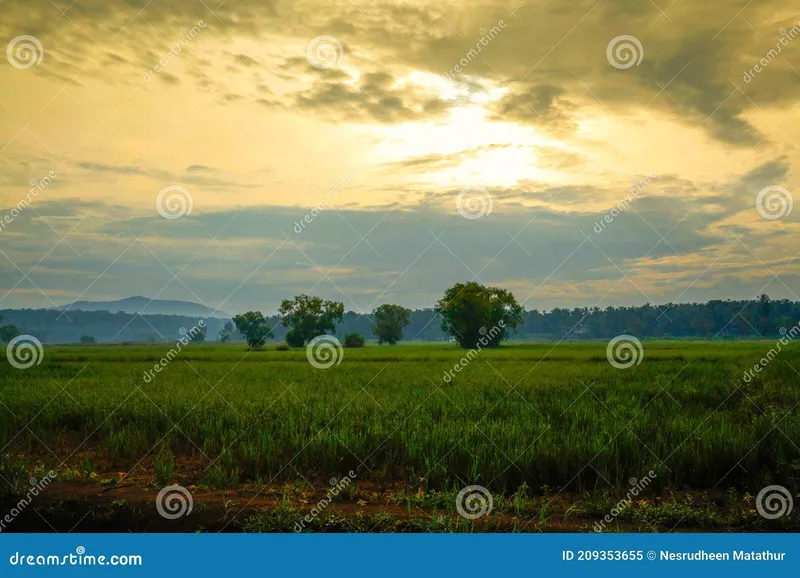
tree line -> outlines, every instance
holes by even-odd
[[[774,300],[764,294],[754,300],[714,300],[703,303],[670,303],[662,305],[556,308],[547,311],[522,309],[506,290],[467,283],[451,287],[435,307],[411,311],[399,305],[383,305],[367,315],[345,310],[341,303],[306,296],[284,301],[278,314],[266,315],[254,311],[250,319],[270,332],[254,336],[259,342],[284,341],[295,346],[313,339],[313,333],[359,334],[367,339],[383,343],[396,343],[398,339],[421,341],[446,341],[464,336],[466,344],[478,342],[482,326],[487,332],[502,319],[505,328],[500,339],[495,331],[490,338],[493,345],[504,339],[523,340],[596,339],[608,339],[624,333],[643,338],[672,338],[725,339],[775,337],[784,328],[788,330],[800,321],[800,303],[784,299]],[[6,324],[0,327],[0,340],[7,342],[19,333],[33,335],[41,341],[50,343],[171,341],[180,338],[180,328],[188,329],[198,323],[194,317],[167,315],[138,315],[100,311],[68,311],[68,319],[57,310],[0,310]],[[232,319],[205,318],[206,340],[245,341]],[[457,319],[453,314],[463,311],[467,317]]]

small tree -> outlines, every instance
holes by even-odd
[[[348,348],[355,348],[364,347],[365,343],[365,337],[360,333],[356,332],[352,332],[345,335],[344,346]]]
[[[410,322],[410,311],[399,305],[384,304],[374,310],[375,323],[372,328],[372,332],[377,338],[379,344],[387,343],[394,345],[403,338],[403,330]]]
[[[190,332],[190,341],[193,343],[201,343],[205,342],[207,335],[207,328],[204,324],[203,326],[195,328],[198,330]]]
[[[237,315],[232,318],[238,332],[246,339],[250,349],[255,349],[261,346],[271,337],[273,337],[273,333],[268,325],[266,320],[261,312],[250,311],[246,313]]]
[[[285,337],[286,343],[291,347],[301,348],[305,345],[305,341],[300,333],[293,329],[288,331]]]
[[[231,338],[232,334],[235,329],[233,323],[229,321],[224,324],[223,329],[219,332],[218,336],[218,340],[223,343],[228,342]]]
[[[478,347],[497,347],[511,329],[515,331],[522,322],[524,310],[509,291],[495,287],[486,287],[476,282],[470,282],[465,284],[459,283],[447,290],[442,299],[435,305],[435,310],[442,318],[442,330],[452,336],[461,347],[471,349]]]
[[[96,343],[95,337],[87,335],[82,335],[80,338],[80,343],[85,344],[92,344]]]
[[[341,322],[344,314],[344,306],[342,302],[326,301],[319,297],[311,297],[303,294],[291,300],[283,300],[279,309],[279,314],[282,318],[283,327],[291,327],[294,332],[292,339],[297,343],[302,342],[301,346],[309,342],[315,337],[331,332],[335,332],[337,322]]]
[[[17,326],[11,324],[0,327],[0,339],[3,343],[7,343],[13,339],[21,334],[21,333]],[[0,316],[0,320],[2,320],[2,316]]]

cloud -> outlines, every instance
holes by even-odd
[[[383,85],[374,77],[399,78],[404,71],[417,69],[441,75],[475,46],[481,30],[505,21],[501,34],[489,43],[467,69],[462,80],[487,79],[507,87],[509,93],[493,108],[496,118],[542,125],[557,132],[574,131],[581,108],[597,99],[615,113],[646,106],[705,129],[716,138],[733,145],[753,145],[763,136],[748,118],[747,112],[792,102],[789,87],[798,83],[790,63],[800,54],[800,43],[788,43],[770,67],[745,87],[741,76],[779,43],[781,29],[792,29],[798,19],[777,0],[755,3],[740,0],[721,6],[710,3],[681,4],[659,9],[634,2],[576,1],[567,5],[552,1],[521,4],[512,16],[504,5],[474,0],[441,7],[432,1],[409,5],[398,2],[379,3],[366,10],[356,4],[331,1],[304,6],[288,0],[244,0],[217,8],[213,14],[200,3],[121,3],[92,0],[73,5],[66,11],[76,29],[65,36],[54,18],[44,17],[56,9],[46,0],[7,0],[4,4],[4,36],[23,30],[42,37],[50,64],[38,67],[34,73],[51,75],[63,82],[80,82],[83,75],[115,83],[121,76],[109,73],[108,68],[148,70],[180,38],[180,30],[203,20],[208,27],[180,56],[196,70],[203,88],[222,89],[225,71],[198,55],[234,36],[275,43],[277,34],[298,46],[298,51],[275,64],[291,78],[306,74],[318,77],[311,88],[292,95],[290,100],[312,114],[326,113],[339,119],[386,123],[437,117],[449,106],[435,95]],[[346,48],[348,67],[363,75],[357,84],[350,83],[351,70],[315,70],[304,59],[305,44],[320,33],[335,34]],[[636,35],[644,48],[643,64],[620,72],[606,61],[606,46],[616,34]],[[270,67],[254,50],[221,49],[238,69],[262,70]],[[179,83],[176,72],[159,75],[163,82]],[[43,16],[31,27],[33,12]],[[96,63],[98,51],[105,65]]]
[[[217,169],[202,165],[192,165],[188,167],[180,174],[167,171],[157,168],[146,169],[139,166],[109,165],[97,162],[81,161],[76,164],[80,168],[98,175],[102,178],[103,175],[119,175],[126,177],[133,175],[144,177],[163,183],[179,183],[218,188],[258,188],[259,184],[241,182],[231,179],[224,179],[212,176],[221,172]],[[119,180],[115,177],[113,181],[118,184]]]
[[[191,165],[185,169],[185,172],[194,173],[218,172],[215,168],[202,165]]]
[[[534,124],[557,134],[566,134],[572,132],[576,126],[574,116],[578,109],[565,96],[566,92],[565,88],[548,85],[535,85],[527,83],[510,86],[507,94],[500,100],[492,104],[492,119],[506,121],[510,120]]]
[[[370,121],[382,123],[410,122],[422,119],[433,119],[442,116],[452,104],[413,85],[398,86],[395,78],[385,72],[376,72],[362,75],[356,84],[347,84],[336,81],[329,82],[321,81],[314,84],[311,89],[294,95],[299,108],[320,113],[330,118],[357,122]]]
[[[235,311],[255,308],[273,312],[283,297],[305,291],[343,300],[349,310],[368,310],[382,302],[396,302],[415,307],[430,306],[450,284],[476,277],[486,283],[511,286],[528,307],[580,306],[652,301],[662,303],[674,300],[708,268],[701,285],[687,294],[693,298],[745,297],[770,279],[766,271],[752,268],[752,256],[728,231],[703,231],[706,217],[687,204],[638,201],[598,233],[592,227],[606,212],[566,213],[549,209],[521,210],[498,199],[491,215],[477,221],[463,219],[455,209],[454,197],[449,203],[383,211],[324,210],[297,233],[295,226],[309,211],[299,207],[259,207],[193,214],[171,222],[154,213],[137,215],[102,203],[56,202],[36,204],[37,211],[63,235],[76,226],[66,238],[81,256],[72,251],[38,215],[28,212],[14,225],[14,243],[1,245],[8,258],[26,271],[52,249],[31,277],[45,292],[70,287],[76,298],[94,278],[102,277],[83,298],[95,299],[161,292],[161,298],[195,299],[171,274],[180,271],[180,279],[207,305]],[[12,293],[1,306],[47,306],[40,294]],[[1,295],[9,291],[20,276],[8,261],[0,264],[4,281]],[[761,253],[769,240],[755,234],[742,239],[753,250]],[[798,280],[799,268],[789,267],[782,277],[787,284]],[[765,264],[787,263],[784,257],[764,255]],[[625,289],[605,296],[613,284],[621,284]],[[730,279],[751,271],[733,285]],[[478,230],[482,242],[474,243]],[[19,286],[31,288],[24,279]]]
[[[101,173],[121,174],[125,175],[130,174],[146,175],[145,171],[138,167],[134,166],[118,166],[108,165],[100,163],[82,161],[77,163],[79,167],[89,171]]]
[[[227,298],[237,308],[273,309],[281,296],[311,289],[365,309],[377,298],[416,306],[431,305],[447,285],[473,276],[529,294],[538,306],[585,305],[617,287],[607,299],[627,303],[650,296],[657,301],[681,298],[744,297],[771,279],[759,261],[780,269],[790,262],[799,213],[767,223],[754,209],[757,191],[774,184],[797,190],[796,107],[800,40],[792,39],[762,70],[743,80],[797,22],[790,6],[775,0],[660,4],[588,0],[497,3],[479,0],[402,2],[246,0],[224,3],[214,14],[200,2],[88,1],[58,4],[68,21],[49,0],[4,0],[0,32],[7,40],[24,33],[35,35],[45,47],[41,65],[24,70],[0,66],[0,203],[10,210],[29,188],[29,179],[57,171],[54,186],[2,232],[0,247],[43,288],[54,295],[84,287],[122,255],[95,286],[93,298],[165,291],[174,298],[192,298],[172,275],[198,254],[180,277],[214,307]],[[188,187],[196,198],[194,214],[175,222],[153,214],[154,195],[168,183]],[[330,179],[352,169],[359,175],[357,184],[297,237],[292,228],[326,193]],[[491,191],[495,203],[492,215],[474,222],[459,218],[454,206],[462,188],[477,183]],[[310,40],[321,35],[334,35],[346,50],[341,66],[323,71],[309,65],[305,53]],[[644,48],[641,64],[620,71],[609,63],[606,50],[613,37],[633,34]],[[653,169],[655,181],[597,234],[593,229],[628,194],[629,182]],[[201,19],[207,26],[148,84],[142,78]],[[452,81],[444,77],[500,19],[506,25]],[[25,281],[5,299],[24,305],[37,305],[37,291]],[[14,285],[19,271],[2,255],[3,294]],[[60,240],[45,219],[70,240],[82,258]],[[797,268],[789,264],[785,282],[796,282]],[[114,199],[114,206],[90,199]]]

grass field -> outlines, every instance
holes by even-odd
[[[772,341],[724,343],[692,342],[645,342],[642,364],[619,370],[606,360],[606,343],[508,344],[496,350],[484,350],[447,384],[443,377],[466,353],[448,344],[408,344],[345,350],[341,364],[318,370],[307,361],[305,350],[275,351],[274,346],[248,353],[241,345],[190,345],[147,383],[143,376],[170,349],[170,345],[46,346],[42,364],[23,370],[0,366],[0,443],[7,501],[19,493],[20,481],[53,468],[58,478],[44,494],[52,498],[44,517],[67,523],[92,510],[87,528],[138,529],[198,529],[191,515],[166,528],[149,515],[157,489],[174,482],[191,489],[201,528],[233,530],[290,530],[297,516],[323,496],[331,478],[353,475],[353,482],[309,529],[346,531],[503,529],[523,531],[555,529],[571,520],[582,530],[606,513],[634,483],[653,471],[656,475],[646,489],[614,522],[616,528],[653,529],[718,528],[793,529],[797,515],[770,522],[755,515],[751,499],[763,486],[778,484],[794,490],[800,477],[800,387],[800,347],[789,345],[749,384],[743,374],[775,345]],[[466,485],[482,485],[494,495],[494,512],[476,524],[455,516],[455,494]],[[114,507],[139,514],[142,524],[114,519]],[[29,511],[19,528],[36,528],[40,522]]]

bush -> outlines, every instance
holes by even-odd
[[[283,343],[279,343],[276,347],[276,351],[288,351],[292,348],[287,344]]]
[[[0,342],[4,343],[8,343],[13,339],[21,334],[21,333],[17,326],[11,324],[0,327]],[[0,320],[2,320],[2,315],[0,315]]]
[[[85,344],[92,344],[96,343],[95,337],[86,335],[82,335],[80,338],[80,343]]]
[[[205,342],[207,335],[207,328],[205,325],[192,327],[188,332],[189,338],[192,343],[201,343]]]
[[[363,335],[357,332],[353,332],[345,335],[344,346],[349,348],[358,347],[364,347],[365,343],[365,339]]]
[[[288,346],[292,347],[301,348],[305,345],[305,341],[301,333],[293,329],[287,332],[285,339]]]

